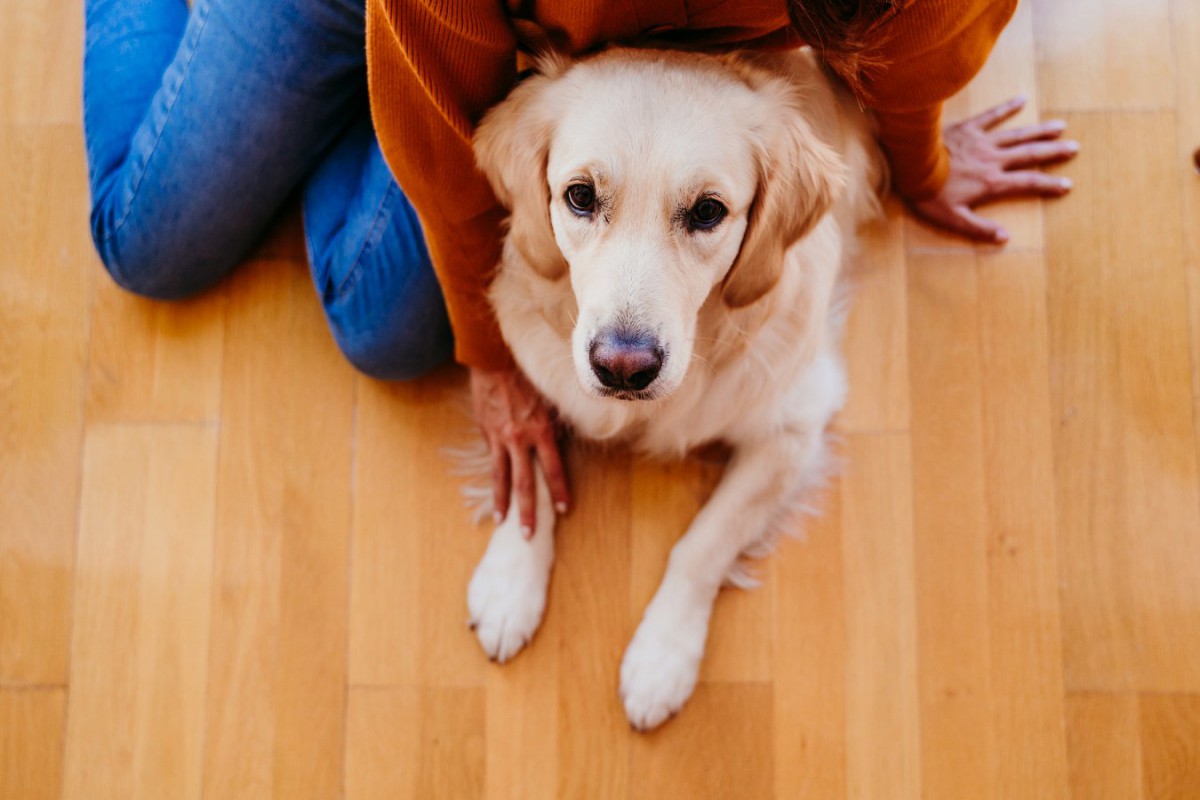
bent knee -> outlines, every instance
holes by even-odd
[[[399,335],[375,331],[350,331],[334,327],[335,339],[343,354],[358,371],[372,378],[391,381],[406,381],[420,378],[450,360],[453,350],[453,339],[447,326],[405,331]]]
[[[106,271],[117,285],[129,292],[145,298],[170,301],[191,297],[212,286],[236,264],[236,256],[216,253],[173,237],[165,229],[157,231],[126,224],[117,226],[106,220],[102,209],[92,209],[91,230],[94,247]]]

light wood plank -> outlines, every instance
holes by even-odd
[[[1070,203],[1048,208],[1049,304],[1054,441],[1066,684],[1071,690],[1120,690],[1189,691],[1200,686],[1200,628],[1180,622],[1200,617],[1200,538],[1200,513],[1188,329],[1187,291],[1177,201],[1161,188],[1176,183],[1170,161],[1176,149],[1173,115],[1167,114],[1074,115],[1070,121],[1086,146],[1084,154],[1069,168],[1079,189]]]
[[[67,692],[61,688],[25,688],[21,689],[0,689],[0,797],[27,800],[57,800],[61,795],[63,735]]]
[[[905,298],[904,210],[899,200],[892,198],[885,203],[885,217],[861,230],[862,251],[847,272],[849,311],[844,347],[850,390],[845,409],[835,419],[834,430],[855,433],[907,431],[909,424],[909,388],[907,334],[907,304]]]
[[[918,798],[922,795],[918,684],[911,484],[910,442],[907,435],[848,436],[846,471],[842,478],[842,536],[844,592],[846,615],[846,675],[847,797],[854,798]]]
[[[628,798],[631,733],[618,694],[619,663],[642,611],[631,606],[630,537],[632,496],[630,458],[625,452],[601,453],[590,447],[586,453],[571,452],[570,464],[575,509],[560,521],[557,543],[557,557],[550,597],[552,623],[559,627],[559,700],[557,736],[558,797]]]
[[[805,523],[807,534],[803,543],[784,542],[775,568],[773,619],[774,754],[775,798],[799,797],[827,798],[845,797],[847,784],[846,687],[844,677],[847,666],[847,642],[841,526],[843,515],[840,484],[836,480],[820,503],[822,515]]]
[[[49,124],[79,126],[82,66],[83,16],[78,3],[67,0],[12,0],[5,5],[5,12],[0,19],[0,70],[6,77],[0,84],[0,121],[31,126]]]
[[[382,689],[375,687],[355,687],[348,692],[345,795],[348,800],[396,800],[415,797],[420,753],[420,690],[415,688]]]
[[[135,297],[104,278],[96,290],[89,360],[87,415],[89,422],[142,421],[204,422],[217,420],[220,403],[222,346],[227,298],[223,285],[188,301],[165,303]]]
[[[1139,699],[1141,750],[1143,763],[1144,795],[1149,798],[1200,798],[1200,696],[1193,695],[1148,694]]]
[[[985,501],[987,527],[989,652],[991,669],[993,752],[992,786],[996,797],[1064,797],[1069,795],[1064,731],[1063,678],[1053,478],[1044,259],[1036,254],[1005,253],[977,259]]]
[[[1200,218],[1200,181],[1194,161],[1194,153],[1200,149],[1200,82],[1184,79],[1176,81],[1177,159],[1181,197],[1179,212],[1182,225],[1187,271],[1191,342],[1194,425],[1200,435],[1200,226],[1194,222]],[[1175,75],[1192,76],[1200,73],[1200,49],[1193,44],[1200,40],[1200,5],[1184,0],[1173,0],[1171,9],[1173,49],[1175,60]]]
[[[1069,770],[1072,797],[1081,800],[1137,800],[1143,796],[1139,736],[1137,696],[1130,694],[1070,694],[1066,699]]]
[[[231,283],[225,335],[212,635],[204,775],[206,796],[228,798],[274,795],[291,798],[335,796],[342,783],[347,645],[351,456],[355,375],[333,345],[303,265],[286,262],[256,262],[243,268]]]
[[[942,119],[948,124],[970,117],[1018,95],[1027,96],[1027,105],[1004,127],[1017,127],[1038,122],[1042,105],[1039,97],[1032,4],[1026,1],[1018,5],[1013,17],[997,42],[987,62],[977,76],[945,105]],[[1004,250],[1042,249],[1044,241],[1041,201],[1030,197],[986,205],[980,213],[1002,225],[1011,237]],[[970,250],[976,246],[956,234],[940,231],[909,216],[905,233],[906,245],[910,250],[929,249]]]
[[[67,679],[71,573],[74,557],[83,425],[82,413],[88,334],[88,301],[96,271],[85,226],[87,207],[82,150],[76,128],[63,126],[16,130],[4,126],[0,135],[0,169],[5,177],[0,199],[0,403],[0,684],[63,684]]]
[[[475,688],[431,687],[425,689],[361,687],[349,690],[345,796],[350,800],[451,797],[468,799],[484,797],[487,724],[484,690]]]
[[[668,725],[647,735],[637,737],[631,746],[630,798],[658,798],[677,797],[697,800],[735,798],[770,798],[773,791],[773,751],[761,746],[764,725],[769,731],[772,706],[771,688],[768,684],[742,683],[738,684],[700,684],[688,705],[688,716],[677,725]]]
[[[514,661],[504,665],[488,665],[486,685],[486,768],[485,795],[490,800],[530,800],[555,798],[560,779],[559,738],[559,688],[564,680],[559,666],[562,635],[576,635],[562,630],[560,625],[561,613],[550,609],[532,644]]]
[[[464,372],[451,368],[414,385],[388,385],[360,378],[354,495],[354,555],[352,566],[350,673],[354,685],[430,685],[483,686],[486,661],[476,640],[467,629],[466,587],[473,570],[488,543],[484,529],[473,526],[460,489],[473,480],[454,474],[456,465],[445,449],[478,436],[471,419]]]
[[[476,688],[433,687],[422,691],[420,704],[422,737],[419,749],[419,769],[415,798],[429,798],[443,796],[469,800],[483,797],[485,786],[485,763],[486,719],[484,691]]]
[[[201,788],[201,756],[209,630],[209,594],[212,572],[217,435],[211,426],[98,426],[89,431],[86,444],[75,602],[64,796],[68,798],[199,798]]]
[[[908,283],[910,376],[912,383],[912,465],[916,596],[919,640],[920,732],[923,789],[932,797],[989,796],[995,747],[990,724],[992,701],[989,650],[986,508],[983,467],[982,394],[978,328],[978,290],[974,254],[909,256]]]
[[[1038,73],[1044,107],[1060,111],[1162,109],[1172,105],[1174,92],[1170,46],[1169,0],[1097,0],[1084,11],[1077,5],[1059,0],[1034,0],[1034,9],[1039,65]]]

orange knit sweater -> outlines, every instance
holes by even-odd
[[[421,219],[455,333],[457,359],[466,365],[494,369],[511,363],[484,292],[499,258],[504,212],[474,164],[470,141],[475,126],[486,110],[505,96],[516,80],[518,49],[548,43],[568,54],[584,53],[611,42],[632,42],[719,49],[792,47],[802,44],[790,28],[784,0],[368,0],[367,43],[371,108],[384,155]],[[979,71],[1018,0],[912,0],[884,27],[874,52],[884,64],[866,84],[898,192],[915,200],[939,190],[948,173],[948,159],[940,138],[941,104]]]

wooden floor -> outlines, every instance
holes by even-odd
[[[333,347],[307,276],[295,220],[217,292],[180,306],[143,303],[114,289],[90,249],[79,108],[80,12],[77,0],[7,0],[0,26],[0,798],[12,798],[840,798],[1200,798],[1200,181],[1189,164],[1200,139],[1200,5],[1192,0],[1026,1],[984,73],[949,109],[954,117],[1023,91],[1034,101],[1022,120],[1063,116],[1084,152],[1063,170],[1077,185],[1069,199],[996,208],[1013,235],[1006,249],[972,248],[915,226],[893,204],[886,223],[870,233],[848,338],[853,400],[838,422],[845,465],[818,521],[761,568],[763,588],[721,597],[700,685],[682,715],[651,736],[631,733],[617,698],[618,660],[677,537],[718,476],[713,464],[641,465],[624,457],[571,454],[577,508],[562,527],[547,619],[532,648],[504,668],[488,663],[466,628],[465,585],[487,537],[470,523],[440,449],[466,430],[463,375],[455,368],[408,387],[358,378]]]

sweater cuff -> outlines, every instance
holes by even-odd
[[[471,321],[452,321],[452,327],[455,333],[455,360],[465,366],[492,371],[504,370],[513,368],[515,363],[489,307],[487,310],[488,318]]]
[[[899,195],[909,201],[921,201],[936,195],[949,177],[950,167],[949,155],[941,137],[941,103],[914,110],[876,112],[880,141],[887,155],[891,170],[893,186]]]

